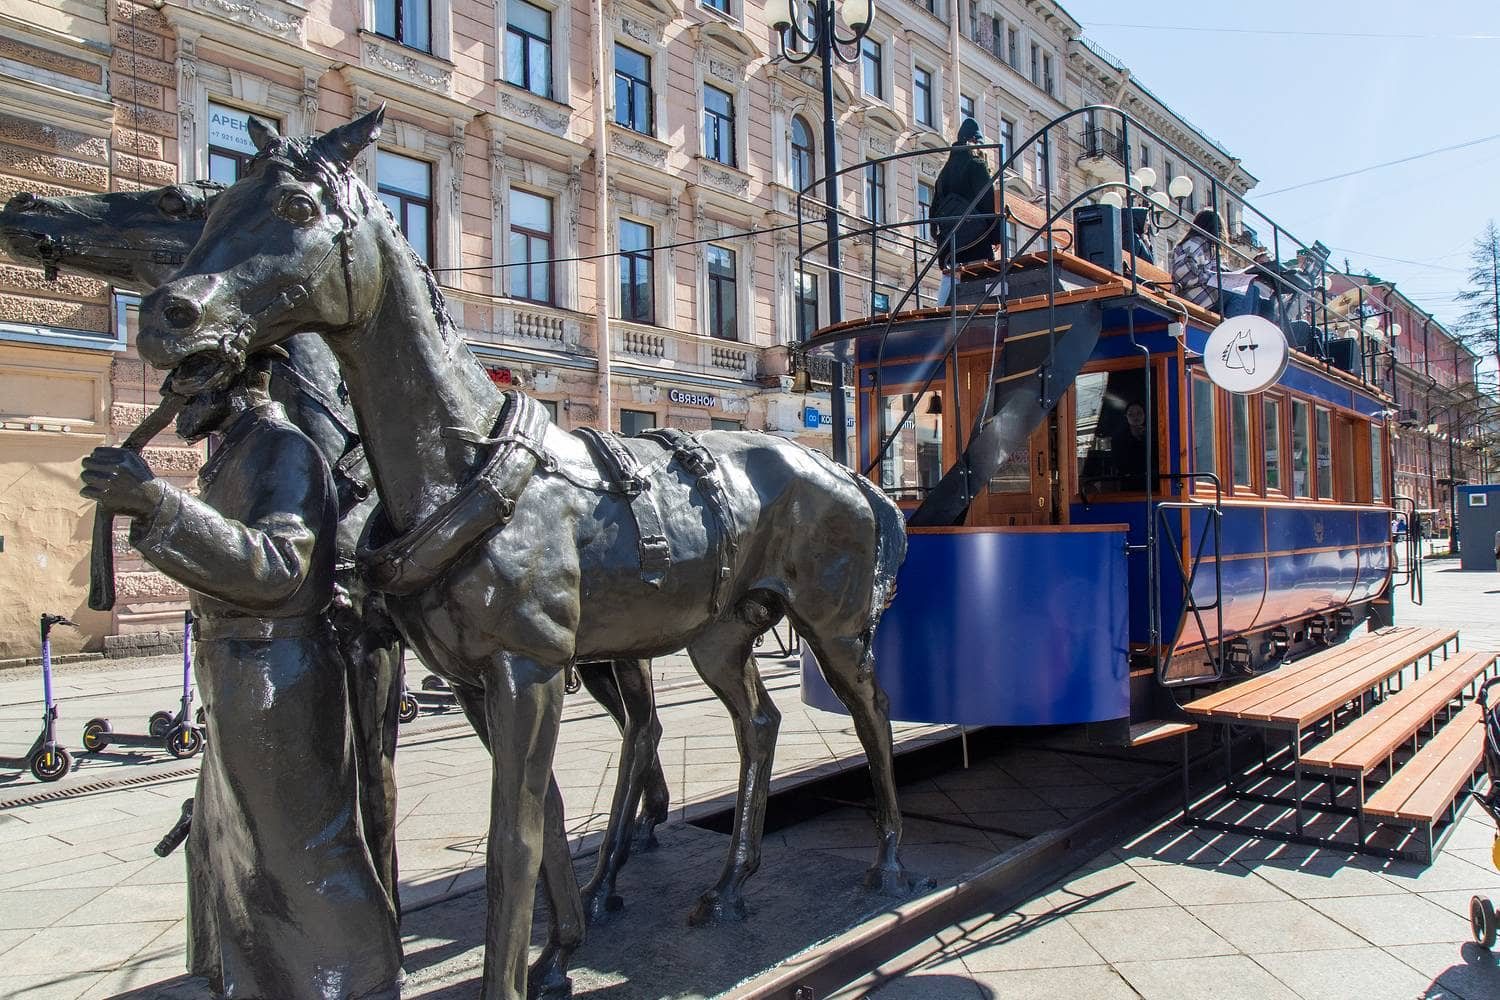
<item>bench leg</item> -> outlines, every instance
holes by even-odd
[[[1360,773],[1357,784],[1357,799],[1356,812],[1358,847],[1363,850],[1367,843],[1367,834],[1365,808],[1365,775]]]
[[[1302,836],[1304,829],[1302,789],[1302,767],[1300,757],[1301,730],[1294,730],[1291,735],[1291,745],[1293,757],[1293,786],[1295,829],[1298,836]]]

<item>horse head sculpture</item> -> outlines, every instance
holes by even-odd
[[[1242,370],[1248,375],[1254,375],[1256,371],[1256,350],[1258,346],[1249,331],[1241,331],[1234,336],[1221,354],[1221,358],[1226,368]]]
[[[49,281],[61,270],[77,270],[143,293],[160,285],[185,261],[188,252],[201,235],[210,205],[225,188],[214,182],[192,182],[144,191],[50,197],[23,191],[11,198],[0,213],[0,247],[16,258],[41,264]]]

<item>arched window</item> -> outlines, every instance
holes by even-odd
[[[814,145],[811,128],[801,116],[793,116],[791,133],[791,170],[792,186],[798,190],[803,189],[814,177]]]

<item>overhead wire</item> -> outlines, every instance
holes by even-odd
[[[1196,33],[1245,34],[1300,37],[1345,38],[1391,40],[1500,41],[1500,34],[1488,33],[1399,33],[1294,29],[1249,28],[1225,26],[1152,24],[1106,22],[1090,22],[1090,26],[1135,30],[1168,31]]]

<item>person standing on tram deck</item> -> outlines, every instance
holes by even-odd
[[[208,980],[216,996],[243,1000],[397,1000],[402,975],[396,916],[361,834],[344,665],[325,616],[333,594],[337,507],[331,474],[320,452],[269,397],[269,358],[260,354],[225,387],[191,392],[177,420],[178,433],[190,442],[218,433],[220,444],[200,472],[198,498],[157,478],[138,453],[120,448],[97,448],[84,462],[82,495],[110,512],[131,517],[130,542],[148,562],[189,589],[198,624],[197,673],[213,732],[206,748],[196,790],[188,851],[189,969]],[[167,388],[181,388],[175,372]]]
[[[1263,299],[1260,287],[1252,282],[1244,293],[1221,288],[1221,271],[1215,250],[1215,241],[1227,242],[1227,232],[1218,213],[1212,210],[1202,210],[1194,216],[1188,233],[1172,251],[1170,268],[1176,294],[1204,308],[1216,310],[1225,318],[1253,314],[1265,316],[1274,312]]]
[[[994,210],[993,177],[984,158],[973,146],[985,143],[979,125],[973,118],[965,118],[961,124],[953,149],[938,176],[933,190],[931,234],[939,249],[939,261],[943,274],[939,295],[939,305],[948,305],[955,286],[953,271],[966,264],[994,259],[993,249],[1000,231],[999,220]]]

